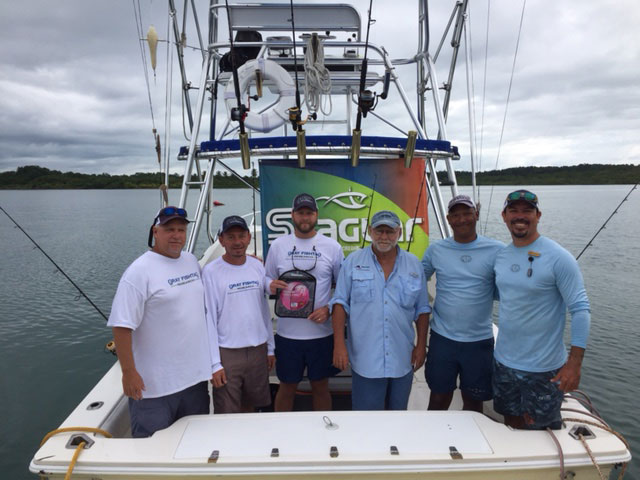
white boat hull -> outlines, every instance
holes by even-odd
[[[129,420],[126,400],[121,393],[120,368],[117,362],[60,427],[93,427],[110,431],[115,438],[105,438],[98,434],[84,434],[95,442],[81,453],[73,471],[73,479],[168,479],[226,477],[237,479],[258,477],[322,479],[327,478],[470,479],[558,479],[560,467],[558,450],[548,432],[516,431],[487,416],[472,412],[458,411],[436,412],[425,411],[428,388],[417,373],[409,405],[417,410],[362,412],[342,411],[206,415],[186,417],[146,439],[128,439]],[[54,435],[37,451],[30,465],[31,471],[49,479],[64,478],[75,448],[66,446],[76,432]],[[565,470],[573,472],[581,479],[600,478],[582,443],[567,434],[575,422],[567,422],[566,428],[555,432],[562,447]],[[608,475],[614,465],[630,460],[630,453],[617,437],[601,429],[591,428],[597,438],[586,440],[604,474]],[[565,416],[594,421],[576,400],[570,398],[566,405],[586,413],[569,413]],[[452,458],[450,447],[454,447],[462,458]],[[99,409],[86,409],[98,402],[103,402]],[[218,454],[215,463],[209,460],[215,450]],[[392,447],[396,447],[398,454],[391,454]],[[337,455],[330,455],[333,446]],[[279,456],[272,455],[274,447]]]

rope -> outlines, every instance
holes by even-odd
[[[566,476],[564,466],[564,456],[562,448],[560,443],[556,436],[550,428],[546,428],[546,431],[550,436],[555,444],[558,451],[559,458],[560,464],[560,479],[565,480]]]
[[[594,414],[588,413],[581,410],[570,408],[561,408],[562,411],[568,412],[577,413],[588,416],[603,423],[606,426],[610,428],[610,426],[600,417]]]
[[[51,437],[60,433],[74,432],[97,433],[102,435],[108,438],[112,438],[112,434],[105,430],[97,428],[91,427],[62,427],[64,428],[59,428],[47,433],[40,443],[41,448]]]
[[[607,426],[603,423],[598,423],[579,418],[563,418],[563,422],[574,422],[593,426],[601,429],[617,437],[630,452],[630,446],[626,439],[618,432]],[[600,469],[592,453],[582,435],[580,433],[579,437],[581,440],[594,465],[598,471],[602,479],[604,478]],[[624,463],[618,477],[619,479],[623,478],[625,472],[627,467],[627,463]]]
[[[567,394],[565,394],[565,398],[571,398],[575,400],[583,406],[592,413],[593,413],[601,420],[601,414],[592,403],[590,399],[587,394],[579,390],[575,390]],[[581,394],[582,398],[578,397],[574,395],[576,393]]]
[[[332,113],[331,88],[331,79],[329,70],[324,66],[324,53],[323,40],[316,36],[312,35],[307,43],[304,66],[305,72],[305,103],[310,113],[317,112],[319,109],[324,115],[328,116]],[[323,95],[328,95],[328,111],[325,111],[323,103]]]
[[[526,0],[524,0],[523,3],[519,27],[515,51],[513,60],[511,73],[508,90],[503,119],[499,141],[498,148],[494,170],[497,170],[506,122],[507,115],[511,92],[512,88],[515,69],[522,29],[526,4]],[[491,203],[493,195],[494,187],[493,185],[490,192],[490,196],[484,228],[484,233],[486,233]]]
[[[579,434],[578,436],[582,444],[587,452],[599,475],[601,480],[606,480],[605,477],[602,472],[600,467],[597,462],[594,456],[583,435]]]
[[[86,444],[86,442],[82,441],[76,448],[74,452],[73,456],[69,464],[68,470],[67,471],[64,477],[64,480],[70,480],[74,468],[77,462],[77,460],[81,452]]]
[[[98,433],[108,438],[112,438],[112,435],[107,431],[98,428],[88,427],[64,427],[52,431],[47,434],[40,443],[40,448],[44,445],[48,439],[55,435],[60,433],[82,431],[80,432]],[[77,460],[81,452],[84,448],[87,442],[82,441],[77,445],[64,478],[64,480],[70,480],[74,468],[77,462]]]

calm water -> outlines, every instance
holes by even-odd
[[[3,420],[0,424],[0,470],[3,478],[34,479],[26,469],[42,437],[60,423],[115,361],[113,356],[103,353],[104,344],[112,338],[102,317],[82,298],[56,269],[0,211],[0,271],[3,287],[0,291],[0,408]],[[640,191],[635,191],[580,260],[592,308],[592,329],[583,371],[581,388],[587,391],[606,420],[629,440],[636,457],[625,478],[640,480],[640,424],[637,417],[640,388],[639,324],[636,319],[640,308],[640,255],[637,244],[640,237]],[[108,315],[119,277],[128,264],[145,250],[149,226],[159,205],[159,195],[149,190],[112,191],[0,191],[0,203],[87,294],[104,313]],[[541,198],[542,217],[539,229],[577,255],[627,192],[630,186],[548,187],[532,188]],[[215,197],[226,205],[218,208],[217,223],[228,214],[249,212],[252,207],[252,196],[244,190],[220,190]],[[508,242],[508,233],[499,216],[503,199],[510,187],[498,187],[494,192],[485,234]],[[490,186],[481,191],[481,202],[488,207]],[[179,192],[171,191],[170,200],[177,202]],[[432,221],[432,238],[440,237]]]

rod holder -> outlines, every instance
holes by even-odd
[[[351,157],[351,167],[357,167],[359,162],[361,143],[361,130],[356,130],[354,129],[352,133]]]
[[[243,167],[245,170],[250,168],[250,152],[248,138],[248,134],[245,132],[239,134],[239,140],[241,153],[242,163]]]
[[[261,98],[263,94],[262,88],[263,86],[263,81],[262,72],[259,68],[255,70],[256,80],[256,91],[258,98]]]
[[[408,132],[408,137],[406,146],[405,151],[405,168],[410,168],[414,157],[415,150],[417,138],[417,131],[413,130]]]
[[[298,164],[300,168],[306,168],[306,138],[305,131],[301,128],[296,131],[297,148],[298,158]]]

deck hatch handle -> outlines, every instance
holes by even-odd
[[[272,458],[276,458],[279,457],[279,449],[277,448],[272,448],[270,455]]]
[[[390,447],[390,454],[393,455],[399,455],[399,451],[397,447],[398,446],[393,445],[391,446]]]
[[[219,458],[219,450],[213,450],[211,454],[208,459],[208,463],[217,463],[217,462]]]
[[[463,458],[462,454],[459,452],[455,446],[449,446],[449,450],[451,458],[457,460],[462,460]]]
[[[330,449],[330,456],[331,458],[335,458],[339,456],[339,452],[337,447],[335,446],[331,446]]]

